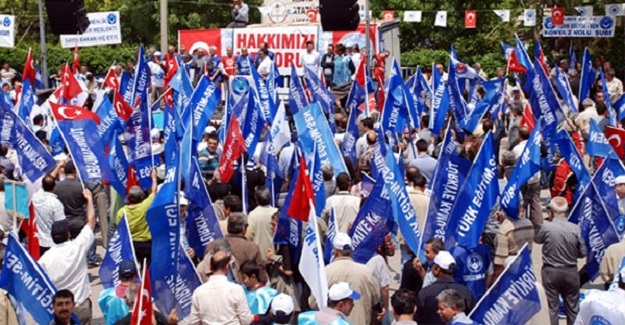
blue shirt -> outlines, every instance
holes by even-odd
[[[489,246],[485,244],[479,244],[473,251],[469,251],[465,247],[459,246],[455,246],[450,249],[450,251],[456,262],[456,267],[454,271],[454,277],[455,281],[468,287],[477,301],[486,293],[486,275],[493,272],[491,266],[492,266],[493,258]]]
[[[129,308],[124,299],[117,296],[115,291],[115,287],[111,287],[106,289],[101,292],[98,299],[98,303],[105,319],[106,325],[112,325],[118,321],[123,318],[130,312]]]
[[[239,75],[250,75],[251,73],[251,63],[250,58],[249,56],[243,57],[245,56],[237,56],[235,60],[236,65],[238,72]]]
[[[219,73],[220,73],[220,71],[219,67],[221,63],[221,59],[219,55],[215,55],[210,58],[210,63],[208,67],[209,76],[212,77]],[[221,74],[215,78],[214,82],[221,82],[222,78]]]
[[[424,155],[418,155],[415,159],[410,162],[409,166],[417,167],[422,175],[429,181],[427,182],[431,184],[433,175],[437,162],[437,160],[430,156],[426,154]]]
[[[349,68],[349,64],[351,60],[350,56],[342,56],[336,55],[334,58],[334,74],[332,80],[332,85],[337,86],[343,85],[351,81],[351,71]]]

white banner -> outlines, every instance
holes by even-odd
[[[543,17],[543,37],[600,37],[604,38],[609,37],[614,37],[615,27],[615,21],[614,17],[606,16],[580,17],[582,16],[565,16],[564,24],[559,26],[554,26],[551,22],[551,17]]]
[[[0,47],[7,47],[11,48],[14,47],[15,33],[15,17],[11,15],[0,15]]]
[[[536,10],[534,9],[524,9],[524,26],[535,26],[536,24]]]
[[[422,12],[420,11],[405,11],[404,14],[404,21],[407,22],[421,22],[422,18]]]
[[[61,45],[64,48],[72,48],[76,46],[81,47],[104,45],[111,44],[122,44],[120,21],[120,16],[118,11],[114,11],[112,12],[107,12],[87,13],[87,16],[90,22],[90,26],[85,31],[82,35],[60,35]]]
[[[318,18],[319,0],[308,0],[304,1],[300,0],[263,0],[262,5],[259,9],[261,12],[261,24],[265,26],[273,26],[296,23],[301,23],[318,22]],[[357,0],[360,10],[364,10],[365,0]]]

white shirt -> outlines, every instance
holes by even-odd
[[[57,288],[70,290],[74,295],[76,305],[80,304],[90,297],[91,293],[91,288],[88,275],[86,255],[95,238],[93,231],[88,225],[85,225],[78,236],[74,239],[52,247],[40,258],[39,263],[55,286]]]
[[[269,56],[266,57],[261,61],[258,67],[258,72],[265,80],[266,78],[267,77],[262,75],[267,74],[271,71],[270,70],[273,63]]]
[[[375,253],[371,259],[365,265],[371,269],[377,281],[380,288],[383,288],[390,285],[391,281],[391,274],[389,268],[386,263],[383,257],[379,254]]]
[[[618,78],[614,77],[611,82],[606,80],[607,84],[607,88],[610,96],[611,103],[613,103],[617,101],[623,93],[623,83]]]
[[[253,315],[251,314],[243,288],[239,285],[229,282],[226,276],[222,275],[212,275],[207,282],[203,284],[193,292],[191,313],[190,318],[190,324],[195,325],[229,325],[250,324],[253,319]]]
[[[611,291],[591,290],[588,291],[584,300],[580,304],[580,309],[574,324],[576,325],[597,324],[623,324],[625,319],[625,290],[620,289],[610,290]],[[604,321],[599,321],[600,318]]]
[[[56,221],[63,220],[66,218],[63,205],[54,193],[47,192],[40,190],[32,196],[32,201],[35,212],[35,220],[38,228],[37,231],[37,236],[39,240],[39,245],[43,247],[52,247],[54,244],[51,235],[51,226]]]
[[[305,66],[309,68],[313,73],[317,74],[319,73],[320,65],[320,55],[317,51],[313,50],[310,54],[307,50],[302,56],[301,59],[301,63],[303,67]]]
[[[163,68],[157,63],[150,61],[152,62],[148,62],[148,65],[150,69],[151,77],[151,83],[152,87],[163,87],[164,85],[164,78],[165,74]]]

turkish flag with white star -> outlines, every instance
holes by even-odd
[[[476,28],[477,22],[477,12],[474,10],[466,10],[465,13],[465,28]]]
[[[131,325],[152,325],[152,320],[154,312],[152,302],[152,291],[151,287],[149,274],[147,265],[144,265],[142,280],[139,289],[140,289],[138,293],[139,297],[136,298],[133,308],[131,320]]]
[[[99,125],[100,123],[100,117],[95,113],[84,108],[77,106],[61,104],[58,104],[50,102],[50,105],[53,115],[57,121],[62,121],[85,120],[91,120],[95,121]]]
[[[62,92],[64,98],[67,102],[71,101],[74,97],[78,96],[83,91],[74,73],[72,73],[68,64],[65,64],[61,80],[63,89]]]
[[[555,7],[557,8],[552,8],[551,13],[551,15],[552,25],[557,26],[563,25],[564,23],[564,8],[562,7]]]

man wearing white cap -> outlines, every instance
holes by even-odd
[[[347,282],[338,282],[329,287],[328,298],[328,306],[318,311],[311,311],[300,314],[298,320],[298,324],[303,325],[314,324],[327,325],[368,324],[370,323],[356,323],[348,319],[349,315],[354,315],[359,312],[355,308],[355,301],[361,300],[361,294],[357,291],[351,288]]]
[[[443,290],[452,289],[456,291],[464,300],[465,309],[468,314],[471,311],[475,304],[474,298],[470,290],[465,286],[456,282],[453,277],[453,271],[455,267],[455,261],[452,255],[447,251],[440,251],[434,259],[432,269],[433,275],[437,278],[435,282],[421,290],[418,295],[417,300],[417,313],[415,319],[418,324],[444,324],[437,312],[439,307],[437,297]]]
[[[611,245],[606,250],[600,264],[600,274],[603,280],[606,284],[606,286],[610,284],[618,270],[621,264],[621,261],[625,255],[625,239]],[[625,213],[625,176],[620,176],[615,178],[615,189],[619,207],[619,218],[615,222],[615,226],[621,235],[623,232]]]
[[[380,313],[380,317],[384,315],[384,310],[380,307],[380,289],[371,269],[364,265],[354,261],[351,257],[353,251],[352,240],[346,233],[338,232],[333,240],[334,256],[334,261],[330,264],[326,266],[326,271],[328,284],[331,286],[330,291],[329,300],[337,301],[337,296],[332,296],[332,285],[342,282],[347,282],[351,288],[358,291],[363,296],[354,305],[353,313],[346,315],[351,324],[370,324],[373,307],[377,307],[376,312]]]
[[[270,315],[274,325],[290,325],[293,317],[294,305],[293,299],[289,295],[283,294],[279,294],[272,299],[270,310]]]

